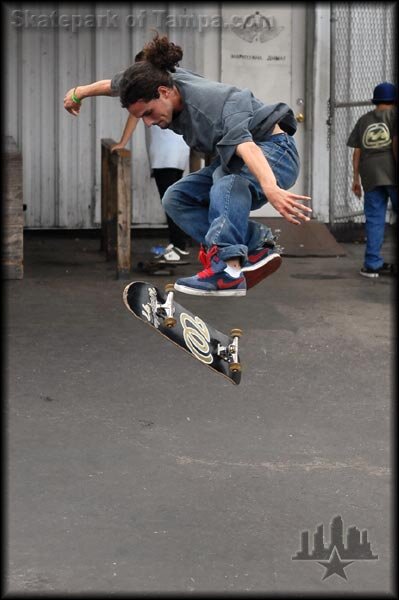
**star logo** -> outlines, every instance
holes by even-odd
[[[301,532],[301,548],[291,560],[312,561],[316,561],[326,569],[322,578],[323,581],[332,575],[335,574],[344,579],[347,580],[345,569],[354,562],[362,560],[378,560],[378,555],[373,553],[369,539],[367,530],[359,530],[356,526],[352,526],[347,529],[346,536],[344,536],[344,524],[341,516],[337,515],[332,520],[330,528],[330,543],[325,545],[324,536],[324,527],[322,523],[317,526],[313,538],[313,548],[311,548],[310,538],[310,532],[305,530]]]
[[[327,561],[318,561],[318,563],[326,568],[326,571],[322,579],[323,581],[335,573],[346,580],[347,578],[344,569],[355,561],[342,561],[335,545],[329,560]]]

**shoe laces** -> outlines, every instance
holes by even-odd
[[[211,263],[212,257],[218,252],[218,248],[216,245],[212,246],[210,250],[206,251],[203,245],[201,244],[199,253],[198,258],[204,267],[204,269],[196,275],[200,278],[204,278],[213,275],[213,271]]]

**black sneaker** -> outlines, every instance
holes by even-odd
[[[389,263],[384,262],[382,266],[378,269],[374,269],[367,267],[362,267],[360,271],[360,275],[370,278],[377,278],[380,276],[392,276],[396,275],[396,265]]]

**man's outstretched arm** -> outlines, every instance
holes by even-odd
[[[112,96],[114,95],[111,90],[111,79],[106,80],[102,80],[85,85],[75,87],[71,89],[65,94],[64,101],[64,108],[71,114],[76,116],[79,114],[82,100],[88,97],[97,96]]]

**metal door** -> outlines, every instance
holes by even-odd
[[[222,32],[221,81],[234,84],[240,87],[247,87],[261,100],[269,104],[282,101],[291,106],[297,116],[298,128],[295,138],[302,163],[305,159],[305,132],[306,120],[305,89],[306,5],[286,3],[266,3],[243,4],[245,6],[222,4],[223,28]],[[307,185],[305,178],[306,169],[301,169],[300,175],[292,191],[305,194]],[[253,212],[253,216],[280,216],[271,205],[267,204],[259,210]]]

